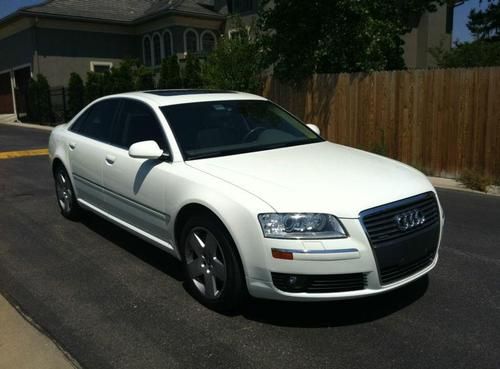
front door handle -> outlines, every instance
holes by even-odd
[[[109,154],[107,156],[106,154],[105,160],[108,165],[110,165],[114,164],[115,160],[116,160],[116,156]]]
[[[76,148],[76,144],[74,142],[70,142],[68,145],[71,150],[74,150]]]

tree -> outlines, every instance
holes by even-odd
[[[186,58],[186,62],[184,72],[184,88],[198,88],[202,87],[201,68],[200,63],[198,58],[192,54],[188,54]]]
[[[86,103],[89,103],[100,97],[105,96],[103,95],[102,80],[102,75],[98,73],[92,72],[87,72],[87,80],[85,86],[85,99]]]
[[[28,86],[28,92],[27,107],[29,119],[38,122],[52,122],[53,118],[50,93],[50,87],[46,78],[42,74],[37,74],[36,79],[31,79]]]
[[[151,90],[155,88],[155,84],[153,76],[153,73],[150,68],[148,68],[142,65],[141,65],[136,69],[135,86],[135,90],[141,91],[144,90]]]
[[[259,22],[259,43],[264,53],[264,62],[266,66],[273,66],[275,75],[282,80],[300,81],[315,73],[355,72],[404,68],[402,35],[408,32],[425,11],[436,11],[438,5],[444,4],[445,0],[380,0],[362,1],[340,0],[320,0],[309,2],[298,0],[274,0],[274,6],[268,6],[269,0],[265,0],[261,9],[261,14]]]
[[[439,66],[445,68],[472,67],[481,67],[496,66],[500,65],[500,2],[496,2],[492,1],[485,10],[478,10],[473,9],[469,14],[469,19],[467,25],[475,40],[471,42],[457,42],[451,50],[446,50],[442,47],[433,48],[430,51]]]
[[[479,10],[473,9],[469,12],[467,27],[472,34],[475,40],[500,40],[500,2],[497,1],[496,3],[492,1],[485,10]]]
[[[206,87],[216,89],[233,90],[257,93],[260,91],[262,70],[261,55],[258,44],[252,41],[247,37],[243,36],[230,39],[221,39],[218,44],[217,48],[209,55],[203,69],[202,76]],[[244,35],[247,31],[241,30],[239,34]]]
[[[85,90],[83,81],[79,74],[75,73],[71,73],[68,85],[68,108],[70,117],[74,116],[84,107],[85,103]]]

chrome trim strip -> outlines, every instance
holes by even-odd
[[[295,249],[289,249],[273,248],[271,249],[280,252],[290,253],[311,254],[331,254],[348,253],[359,252],[359,250],[355,248],[340,249],[330,250],[307,250],[301,249],[303,250]]]

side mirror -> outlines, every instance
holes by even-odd
[[[320,135],[320,130],[318,126],[314,124],[306,124],[309,129],[310,129],[318,135]]]
[[[163,154],[163,150],[160,148],[156,142],[152,140],[144,141],[135,143],[131,145],[128,152],[130,157],[134,158],[151,159],[156,159],[160,158]]]

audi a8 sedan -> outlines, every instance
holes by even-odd
[[[267,299],[313,301],[355,298],[382,293],[405,285],[426,274],[436,265],[444,217],[435,189],[423,174],[409,166],[381,156],[329,142],[321,137],[318,127],[303,122],[265,98],[245,93],[209,90],[155,90],[107,96],[92,102],[68,123],[56,127],[50,136],[49,153],[59,207],[65,218],[76,219],[83,209],[91,211],[173,255],[183,263],[187,287],[200,302],[215,310],[235,310],[247,295]]]

